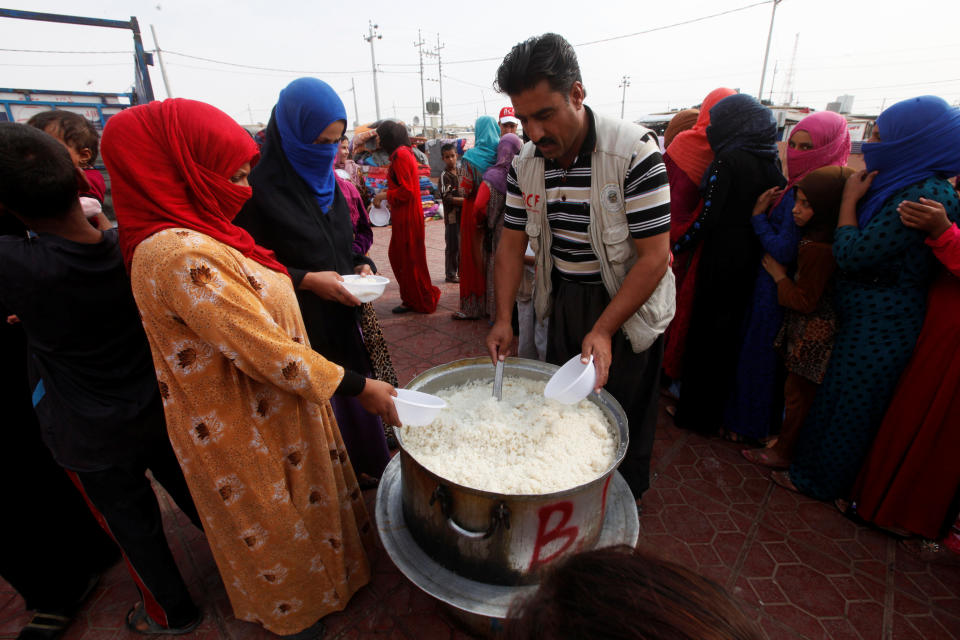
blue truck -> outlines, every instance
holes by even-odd
[[[133,16],[128,20],[114,20],[0,8],[0,18],[17,19],[131,30],[133,37],[133,60],[134,80],[132,90],[124,93],[109,93],[26,88],[0,88],[0,122],[4,121],[24,123],[37,113],[53,109],[68,110],[82,115],[92,122],[101,131],[111,116],[130,106],[155,100],[148,67],[153,65],[153,55],[144,49],[137,19]],[[104,211],[112,218],[112,211],[109,187],[109,178],[99,158],[97,168],[104,174],[108,187]]]

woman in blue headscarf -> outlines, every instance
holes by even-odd
[[[344,104],[330,86],[315,78],[299,78],[282,90],[267,128],[261,158],[249,178],[254,193],[234,222],[252,234],[257,243],[274,251],[278,260],[287,268],[294,283],[311,347],[330,361],[367,376],[376,376],[396,386],[396,380],[382,374],[393,367],[374,367],[390,357],[382,344],[373,355],[363,341],[374,337],[360,332],[361,303],[339,284],[345,274],[375,272],[375,265],[368,257],[352,252],[353,228],[349,204],[336,179],[333,166],[347,120]],[[362,484],[373,484],[390,460],[381,419],[365,411],[354,397],[335,395],[331,401],[351,462]]]
[[[751,96],[736,94],[723,99],[710,109],[710,123],[705,132],[715,156],[704,175],[701,187],[704,201],[701,213],[675,248],[674,252],[700,248],[696,269],[694,295],[683,359],[683,384],[675,418],[677,425],[703,433],[714,434],[722,427],[725,405],[732,391],[747,313],[752,300],[756,270],[762,255],[762,246],[753,230],[751,219],[755,203],[763,192],[786,183],[778,167],[777,126],[772,112]]]
[[[498,122],[492,116],[481,116],[475,122],[475,146],[464,153],[461,169],[461,188],[464,199],[461,211],[461,244],[459,276],[460,298],[460,309],[452,315],[456,319],[474,319],[486,316],[486,284],[485,263],[482,246],[487,224],[486,210],[475,206],[476,197],[483,182],[483,174],[496,163],[500,132]]]
[[[847,499],[858,472],[877,431],[898,380],[913,351],[925,316],[927,291],[936,263],[922,231],[904,226],[897,209],[903,201],[919,202],[922,197],[943,203],[950,221],[960,220],[960,200],[947,178],[960,174],[960,111],[935,96],[922,96],[897,103],[878,116],[873,137],[863,147],[866,170],[853,175],[846,184],[833,249],[837,265],[836,307],[839,325],[827,372],[803,428],[789,472],[773,475],[778,484],[823,500]]]

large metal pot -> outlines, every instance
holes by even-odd
[[[403,429],[398,430],[401,460],[402,505],[405,523],[419,546],[442,565],[458,574],[488,584],[517,585],[538,583],[543,570],[573,552],[594,548],[601,531],[610,479],[623,458],[628,446],[627,418],[620,404],[606,391],[589,395],[588,399],[598,406],[613,426],[619,440],[615,462],[601,476],[590,482],[564,491],[539,495],[508,495],[479,490],[455,483],[426,469],[403,446]],[[419,375],[407,385],[408,389],[431,392],[477,380],[492,380],[494,369],[488,358],[474,358],[456,361],[433,368]],[[505,364],[505,375],[545,381],[557,370],[557,366],[527,359],[509,358]]]

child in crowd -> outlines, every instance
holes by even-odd
[[[457,167],[458,159],[456,145],[452,143],[448,143],[441,146],[441,153],[445,168],[440,178],[440,189],[444,213],[445,231],[445,282],[459,283],[458,272],[460,253],[460,223],[459,216],[463,200]]]
[[[801,236],[798,252],[798,267],[794,279],[789,278],[785,267],[768,254],[763,257],[762,265],[776,283],[779,304],[786,308],[783,324],[775,343],[784,355],[787,377],[784,385],[785,415],[779,439],[771,449],[743,449],[742,456],[754,463],[773,468],[787,468],[791,462],[795,442],[825,373],[831,352],[836,324],[836,315],[832,304],[833,290],[832,279],[836,267],[832,252],[832,238],[836,227],[841,199],[846,179],[855,171],[844,167],[829,166],[813,171],[797,184],[793,218]]]
[[[113,225],[102,212],[102,207],[106,193],[106,184],[102,175],[93,165],[97,158],[99,149],[99,134],[93,124],[81,115],[66,110],[50,110],[35,115],[28,120],[27,124],[41,130],[58,140],[67,148],[74,166],[82,170],[87,182],[85,186],[80,187],[80,200],[84,214],[96,228],[107,229]]]
[[[78,197],[78,186],[86,182],[62,143],[35,128],[15,123],[0,123],[0,210],[13,215],[36,234],[31,237],[7,236],[0,238],[0,307],[17,315],[27,335],[33,403],[45,444],[87,499],[95,514],[122,550],[144,600],[129,611],[126,626],[137,633],[185,634],[198,626],[201,615],[190,596],[165,539],[160,507],[145,471],[149,470],[198,528],[202,526],[169,441],[153,361],[125,269],[116,229],[97,230],[86,221]]]

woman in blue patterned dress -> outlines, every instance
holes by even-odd
[[[833,249],[838,268],[836,302],[839,325],[834,348],[824,380],[800,436],[795,457],[788,473],[774,472],[773,479],[780,485],[826,501],[847,497],[878,428],[897,381],[911,355],[925,316],[926,292],[936,263],[920,231],[903,226],[896,208],[903,201],[918,201],[920,197],[942,201],[951,220],[960,220],[960,201],[947,178],[960,173],[960,111],[935,96],[923,96],[895,104],[878,117],[873,139],[863,147],[866,170],[850,176],[845,189]]]
[[[782,391],[786,373],[780,366],[774,342],[783,320],[783,311],[778,302],[776,283],[758,261],[756,271],[753,298],[743,329],[743,343],[740,351],[734,390],[727,402],[724,423],[728,439],[762,442],[772,433],[778,432],[783,410]],[[837,113],[825,111],[806,116],[796,125],[789,136],[787,154],[787,175],[789,179],[785,189],[771,189],[758,198],[751,220],[753,229],[765,252],[778,262],[787,265],[795,264],[800,237],[792,215],[795,203],[794,188],[802,178],[817,169],[827,166],[845,166],[850,153],[851,145],[846,119]]]

